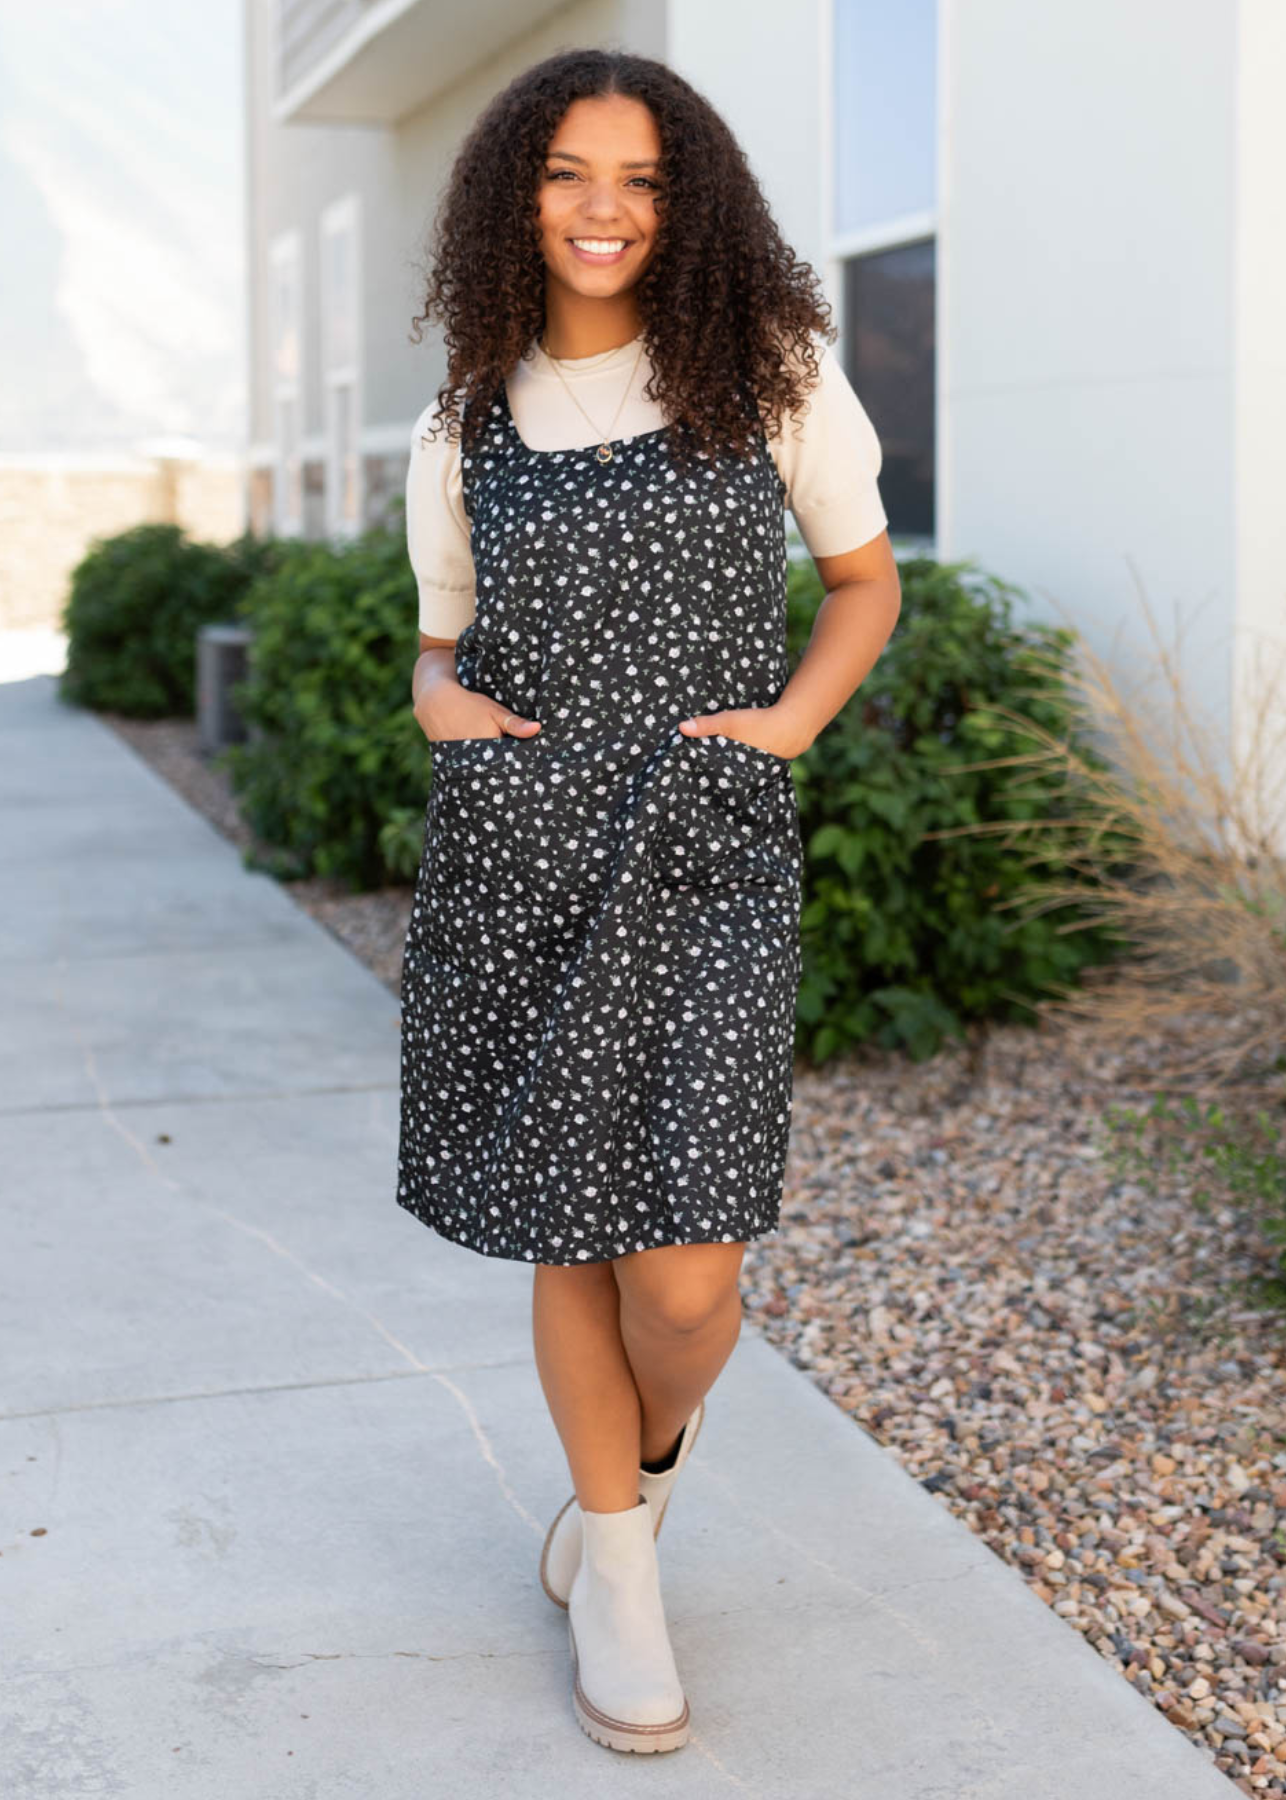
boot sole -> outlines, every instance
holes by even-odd
[[[547,1572],[548,1556],[555,1532],[561,1519],[575,1501],[574,1493],[564,1504],[548,1529],[542,1550],[539,1569],[541,1585],[551,1601],[566,1612],[568,1601],[555,1593],[549,1583]],[[659,1533],[673,1490],[673,1484],[660,1510],[653,1532],[654,1540]],[[688,1447],[688,1455],[695,1445],[704,1421],[705,1412],[704,1405],[701,1410]]]
[[[579,1680],[579,1667],[574,1633],[569,1613],[568,1624],[573,1666],[573,1705],[576,1718],[583,1731],[593,1740],[606,1747],[629,1753],[656,1753],[676,1749],[686,1744],[690,1734],[690,1709],[686,1696],[681,1713],[675,1719],[657,1724],[639,1724],[617,1719],[597,1709],[584,1693]]]

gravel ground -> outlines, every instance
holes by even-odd
[[[742,1282],[746,1311],[767,1337],[983,1540],[1246,1792],[1286,1798],[1286,1316],[1250,1307],[1242,1284],[1270,1262],[1253,1221],[1232,1205],[1201,1212],[1175,1176],[1151,1191],[1115,1171],[1103,1119],[1109,1104],[1146,1107],[1161,1084],[1149,1075],[1146,1046],[1107,1052],[1084,1025],[996,1028],[921,1065],[867,1050],[796,1074],[792,1139],[780,1229],[748,1246]],[[301,881],[288,890],[396,992],[411,895],[408,887],[353,897],[327,881]],[[201,759],[190,722],[140,723],[103,715],[191,803],[237,843],[250,842],[224,777]]]

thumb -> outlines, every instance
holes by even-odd
[[[722,711],[696,716],[680,722],[679,728],[686,736],[694,736],[720,734],[725,732],[732,715],[727,709]]]
[[[511,712],[506,712],[500,720],[501,734],[526,736],[540,729],[538,721],[530,720]]]

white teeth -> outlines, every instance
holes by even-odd
[[[615,253],[625,246],[625,240],[609,240],[573,239],[572,241],[577,247],[588,250],[592,253],[601,254]]]

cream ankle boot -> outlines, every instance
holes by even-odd
[[[559,1606],[566,1607],[581,1551],[580,1511],[573,1494],[553,1520],[546,1537],[540,1564],[540,1578],[546,1594]],[[638,1476],[639,1492],[651,1508],[654,1536],[659,1532],[673,1485],[696,1440],[704,1415],[704,1403],[702,1399],[685,1425],[673,1465],[663,1472],[653,1473],[640,1469]]]
[[[677,1671],[665,1621],[651,1511],[641,1494],[635,1507],[615,1512],[580,1511],[582,1550],[568,1599],[568,1625],[573,1664],[573,1705],[578,1722],[590,1737],[608,1747],[624,1751],[653,1752],[681,1747],[689,1737],[689,1709]]]

